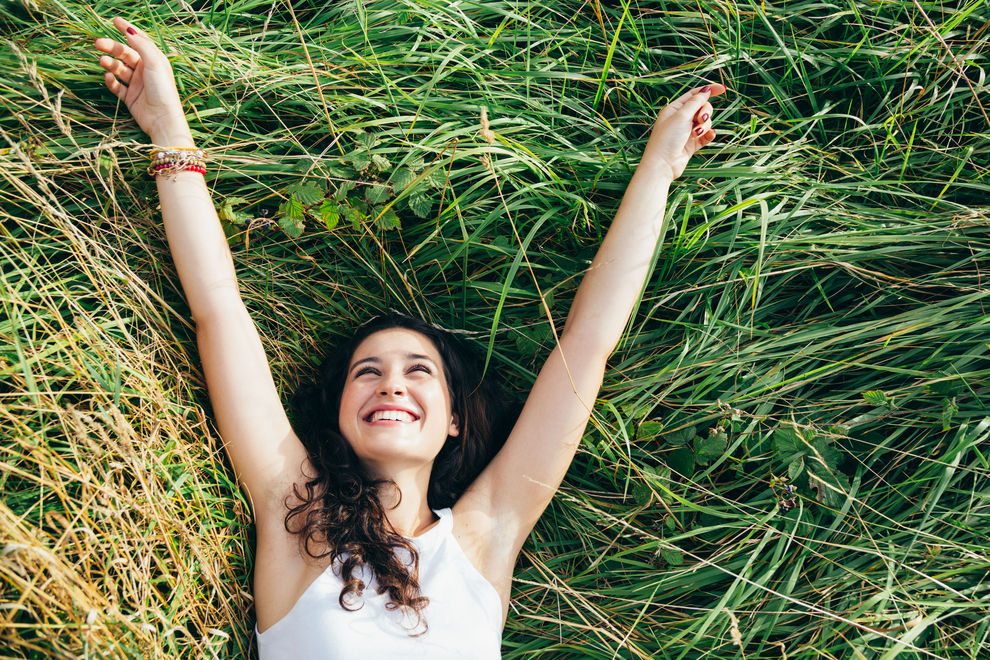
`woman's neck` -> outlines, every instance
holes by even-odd
[[[387,519],[396,532],[407,537],[419,536],[435,523],[435,516],[429,507],[427,498],[430,470],[412,469],[382,476],[382,478],[390,479],[396,487],[381,487],[379,494]]]

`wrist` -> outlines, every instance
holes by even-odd
[[[644,158],[640,163],[634,175],[638,175],[642,177],[648,178],[656,184],[665,185],[671,185],[676,176],[670,163],[663,159],[654,159]]]
[[[187,124],[183,121],[172,125],[157,127],[149,135],[154,145],[161,147],[194,147],[196,146]]]

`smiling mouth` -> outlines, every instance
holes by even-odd
[[[383,421],[412,422],[417,421],[418,417],[409,412],[401,410],[378,410],[373,412],[365,418],[365,421],[373,423],[379,421]]]

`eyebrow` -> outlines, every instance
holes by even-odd
[[[356,368],[361,365],[370,363],[373,364],[381,364],[381,359],[377,357],[367,357],[356,362],[349,368],[348,373],[352,372]],[[408,361],[417,360],[423,360],[428,361],[432,364],[436,365],[436,362],[426,355],[411,353],[406,353],[404,359]]]

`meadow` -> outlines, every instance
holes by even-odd
[[[667,101],[708,80],[730,88],[715,104],[716,141],[699,154],[670,191],[665,237],[564,486],[526,543],[517,568],[502,651],[506,659],[535,658],[985,658],[990,656],[990,260],[990,122],[987,109],[990,6],[985,0],[795,1],[512,0],[144,1],[21,0],[0,6],[0,656],[22,658],[241,658],[253,653],[251,518],[216,434],[196,354],[195,333],[164,239],[154,185],[147,175],[147,139],[103,85],[92,39],[115,34],[108,18],[122,15],[154,34],[172,62],[194,136],[210,155],[208,178],[230,242],[242,289],[286,401],[333,344],[370,315],[393,308],[462,331],[519,393],[531,384],[641,154],[653,118]]]

